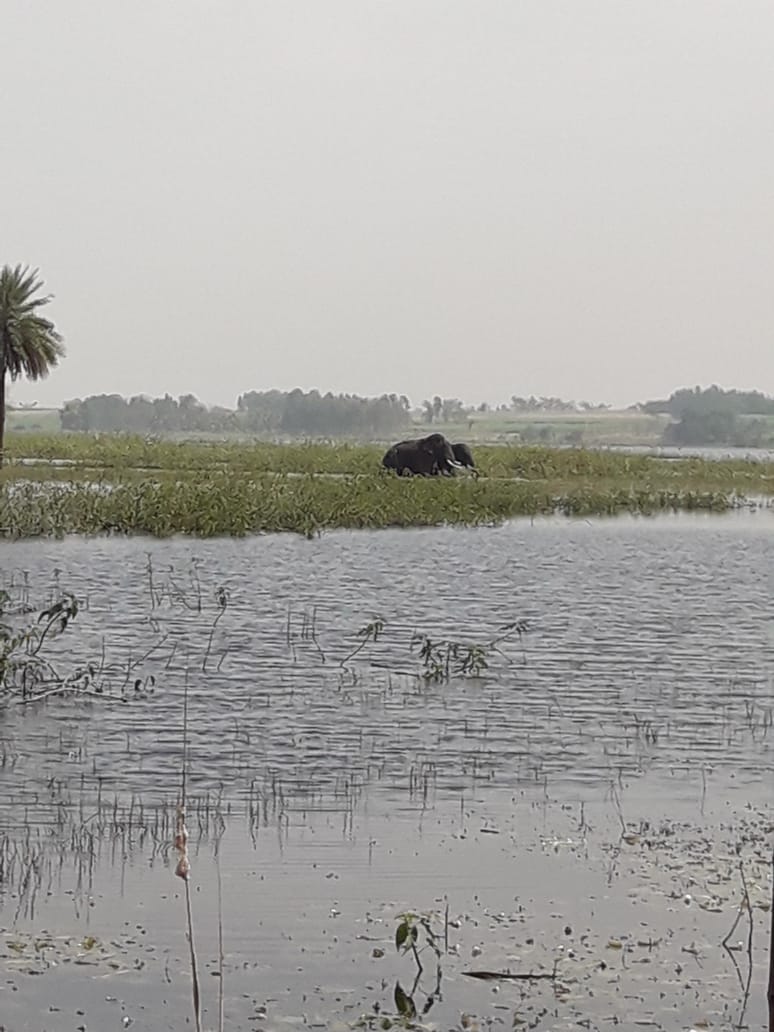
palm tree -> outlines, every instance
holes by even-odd
[[[65,354],[61,336],[50,321],[38,314],[36,310],[51,301],[51,296],[35,296],[42,286],[37,269],[33,270],[20,264],[13,268],[6,264],[0,272],[0,466],[2,466],[6,410],[6,379],[9,374],[13,381],[23,374],[31,380],[43,379]]]

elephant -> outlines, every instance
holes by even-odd
[[[443,472],[443,475],[455,476],[458,468],[464,468],[470,470],[477,479],[479,472],[475,465],[472,453],[470,447],[464,443],[457,443],[451,445],[454,456],[458,465],[443,471],[437,468],[433,471],[437,474]]]
[[[387,469],[395,469],[398,475],[413,474],[430,476],[442,473],[448,474],[461,465],[455,458],[452,447],[446,438],[440,433],[434,433],[424,438],[401,441],[391,447],[383,456],[382,465]]]
[[[452,444],[452,449],[455,459],[460,465],[472,471],[475,477],[479,477],[479,472],[475,465],[474,459],[470,447],[464,442]]]

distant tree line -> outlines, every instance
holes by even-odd
[[[490,412],[523,414],[590,412],[607,409],[607,405],[569,402],[553,397],[512,397],[510,404],[465,406],[460,399],[435,396],[414,409],[406,395],[387,394],[370,398],[349,394],[321,394],[318,390],[303,391],[297,388],[290,391],[271,390],[247,392],[239,396],[235,409],[205,406],[191,393],[175,398],[168,394],[153,399],[141,394],[127,399],[117,394],[103,394],[67,401],[61,413],[61,425],[64,430],[95,432],[166,433],[218,433],[239,432],[264,435],[353,436],[357,437],[388,438],[401,434],[413,423],[446,424],[469,421],[476,412],[480,416]]]
[[[527,398],[513,395],[511,399],[510,407],[514,412],[525,413],[569,413],[603,411],[608,410],[610,406],[604,403],[595,405],[586,401],[577,402],[571,401],[566,401],[558,397],[536,397],[532,395]]]
[[[218,407],[208,408],[192,395],[184,395],[176,399],[167,394],[159,398],[150,399],[142,395],[127,399],[117,394],[101,394],[68,401],[64,404],[61,414],[61,425],[64,430],[103,432],[159,433],[182,431],[220,432],[239,429],[233,410]]]
[[[207,407],[190,394],[175,398],[168,394],[154,400],[141,395],[126,399],[116,394],[91,396],[66,402],[61,413],[61,426],[66,430],[101,432],[161,433],[190,432],[218,433],[240,431],[253,433],[324,436],[329,435],[379,436],[393,434],[410,423],[410,405],[406,396],[384,395],[378,398],[364,398],[353,395],[320,394],[317,390],[306,392],[296,389],[289,392],[273,390],[262,392],[251,391],[239,397],[236,410],[220,407]]]
[[[642,412],[653,414],[666,413],[679,420],[688,415],[703,415],[711,413],[725,413],[733,415],[774,415],[774,399],[758,391],[742,391],[735,389],[723,389],[715,385],[703,389],[699,387],[681,389],[672,393],[668,399],[647,401],[639,406]]]
[[[610,406],[604,403],[595,405],[586,401],[566,401],[558,397],[548,396],[536,397],[532,395],[527,398],[513,395],[510,400],[510,404],[501,404],[494,407],[494,412],[525,414],[589,413],[609,410]],[[421,413],[423,420],[428,423],[449,423],[465,419],[475,412],[484,413],[490,411],[489,403],[483,402],[475,406],[466,406],[458,398],[442,398],[436,395],[432,400],[422,401]]]
[[[316,389],[306,392],[296,389],[286,393],[275,390],[260,392],[252,391],[238,397],[237,409],[240,425],[253,432],[284,432],[290,434],[328,435],[343,434],[381,436],[401,430],[410,423],[410,403],[405,395],[383,395],[377,398],[366,398],[348,394],[333,395],[329,392],[322,396]]]
[[[668,414],[675,420],[667,426],[664,432],[664,443],[691,445],[706,445],[721,444],[745,447],[766,446],[771,443],[773,429],[768,417],[774,416],[774,399],[758,391],[727,390],[714,385],[705,389],[699,387],[676,390],[666,399],[648,401],[638,406],[641,411],[651,414]]]

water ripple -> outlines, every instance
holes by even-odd
[[[271,794],[288,808],[309,799],[349,807],[353,792],[406,789],[455,795],[485,781],[513,787],[563,781],[581,791],[617,776],[691,765],[728,771],[728,777],[767,777],[772,769],[772,660],[770,514],[640,519],[515,521],[501,528],[335,532],[311,542],[287,535],[216,541],[112,539],[0,544],[6,579],[26,571],[31,598],[44,600],[56,585],[76,593],[86,604],[73,625],[52,646],[52,662],[64,669],[92,660],[101,664],[110,694],[128,701],[53,699],[44,705],[9,707],[2,713],[0,787],[7,801],[44,812],[56,780],[150,801],[175,794],[180,770],[182,695],[188,685],[191,787],[195,791]],[[507,638],[479,678],[452,677],[448,684],[423,683],[412,635],[484,644],[515,618],[529,621],[526,634]],[[384,620],[384,634],[358,651],[359,630],[377,615]],[[215,594],[220,585],[229,591],[229,604],[219,620]],[[156,687],[149,695],[133,686],[153,675]]]

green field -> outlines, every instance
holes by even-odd
[[[132,436],[18,433],[6,438],[6,466],[0,473],[0,533],[9,538],[107,533],[165,535],[179,533],[206,536],[288,531],[310,536],[331,528],[496,524],[512,516],[545,514],[602,515],[700,509],[720,511],[774,494],[774,465],[745,461],[670,460],[641,455],[530,446],[480,445],[475,450],[481,477],[400,478],[381,469],[382,445],[341,445],[150,441]]]

